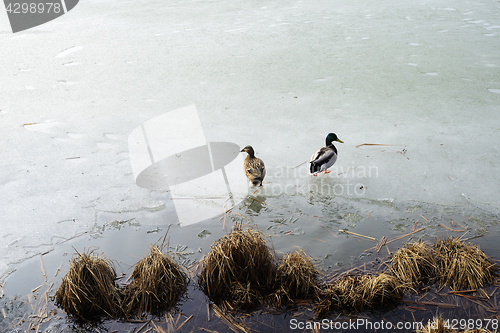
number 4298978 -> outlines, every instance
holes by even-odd
[[[484,329],[490,330],[497,331],[499,327],[499,319],[467,319],[469,320],[463,319],[447,319],[444,324],[444,328],[449,328],[453,330],[457,330],[459,329],[463,330],[467,329],[471,330]]]
[[[7,13],[12,14],[33,13],[31,14],[38,13],[56,13],[56,14],[60,13],[63,9],[60,2],[53,3],[49,2],[45,3],[28,3],[9,3],[6,8]]]

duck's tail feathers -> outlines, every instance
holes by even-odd
[[[320,171],[320,166],[315,163],[316,162],[312,161],[310,163],[310,174],[312,174],[316,173]]]

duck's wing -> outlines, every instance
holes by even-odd
[[[337,154],[335,149],[333,149],[330,147],[324,147],[319,149],[312,155],[310,163],[310,173],[313,174],[321,171],[329,167],[335,163]]]
[[[323,147],[319,149],[312,155],[310,162],[311,164],[320,165],[324,164],[331,160],[336,154],[335,150],[329,147]]]
[[[248,161],[245,166],[246,172],[254,178],[262,180],[264,178],[266,171],[264,163],[261,159],[257,158],[255,158]]]

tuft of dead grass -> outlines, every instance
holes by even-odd
[[[256,290],[248,283],[244,284],[240,282],[235,282],[230,286],[229,291],[230,299],[233,303],[235,307],[239,309],[250,310],[254,308],[258,305],[261,298],[260,292]]]
[[[291,252],[286,254],[279,263],[276,270],[275,287],[275,291],[269,295],[269,299],[270,303],[278,307],[285,305],[292,302],[297,299],[311,299],[318,289],[318,282],[317,277],[319,272],[315,267],[313,263],[312,258],[301,249],[292,250]]]
[[[498,266],[490,261],[486,255],[475,245],[469,243],[467,244],[457,237],[449,237],[449,238],[437,240],[433,246],[433,250],[437,257],[437,274],[440,283],[453,290],[468,290],[481,288],[487,284],[493,282],[497,274]]]
[[[228,300],[232,308],[252,310],[264,301],[275,307],[283,307],[301,299],[315,299],[314,309],[318,317],[323,317],[331,312],[377,310],[390,306],[402,300],[405,291],[417,284],[437,281],[453,290],[472,290],[481,288],[495,280],[498,269],[476,245],[466,244],[458,238],[449,238],[435,241],[433,246],[421,241],[407,244],[392,255],[389,274],[359,271],[365,274],[352,275],[350,270],[329,284],[319,285],[317,271],[310,256],[300,249],[294,249],[277,262],[259,230],[237,224],[231,232],[215,242],[206,257],[202,260],[198,283],[209,297],[216,302]],[[116,271],[111,261],[90,251],[76,256],[70,263],[70,268],[56,293],[56,304],[74,317],[90,320],[105,316],[115,319],[151,314],[160,315],[174,307],[187,290],[187,275],[185,270],[170,257],[162,253],[160,246],[152,246],[149,255],[137,263],[131,276],[132,282],[119,289],[116,283]],[[441,332],[437,323],[437,330],[428,332]]]
[[[359,276],[346,276],[336,280],[332,283],[324,285],[317,294],[314,309],[317,317],[323,317],[334,311],[341,311],[344,309],[348,310],[361,308],[361,304],[359,303],[359,299],[356,295],[357,284],[359,283]]]
[[[273,256],[264,239],[259,231],[251,228],[244,228],[240,225],[236,225],[230,233],[217,240],[212,246],[210,251],[203,261],[203,268],[199,276],[199,284],[209,297],[216,302],[225,299],[229,298],[228,287],[233,286],[233,295],[248,293],[242,299],[246,298],[253,299],[251,295],[264,290],[269,288],[275,275],[276,269]],[[248,305],[255,303],[253,300]]]
[[[287,253],[277,267],[277,278],[281,286],[288,290],[291,297],[294,298],[306,298],[311,296],[315,291],[318,286],[317,277],[318,273],[317,269],[313,266],[312,258],[301,249],[297,249],[297,250]]]
[[[85,253],[77,253],[77,257],[72,259],[69,269],[56,293],[56,304],[65,310],[68,314],[80,319],[90,320],[103,316],[107,316],[115,318],[121,315],[120,303],[121,301],[118,289],[115,283],[116,273],[114,266],[111,261],[91,251]]]
[[[422,241],[416,241],[406,245],[402,248],[398,249],[393,255],[391,259],[390,272],[404,282],[411,284],[415,284],[433,282],[436,276],[437,261],[436,257],[432,251],[432,247],[428,244]]]
[[[149,255],[141,259],[135,266],[132,276],[132,282],[124,286],[122,291],[124,295],[123,306],[126,318],[135,315],[143,316],[149,313],[156,315],[163,313],[173,307],[187,290],[187,275],[180,266],[171,258],[162,252],[158,246],[150,248]]]
[[[394,276],[385,273],[381,273],[377,275],[365,275],[361,276],[359,283],[358,291],[361,296],[363,302],[362,307],[369,309],[375,309],[387,306],[392,305],[402,300],[406,286],[401,280]]]
[[[340,311],[350,311],[375,310],[392,305],[402,300],[406,288],[404,283],[396,277],[385,273],[380,273],[375,275],[345,276],[325,286],[318,293],[316,301],[315,312],[318,317],[322,317],[335,310]]]

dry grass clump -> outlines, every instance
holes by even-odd
[[[324,286],[317,292],[315,302],[314,310],[317,317],[321,318],[326,316],[335,310],[340,310],[345,299],[340,300],[342,295],[337,288],[337,284],[333,283],[334,284],[328,284]]]
[[[493,282],[497,274],[498,266],[490,261],[484,253],[476,245],[470,244],[466,244],[458,238],[450,237],[446,239],[436,241],[433,247],[437,257],[437,273],[440,283],[448,287],[453,290],[469,290],[481,288],[486,284]]]
[[[267,295],[266,296],[266,300],[269,305],[278,309],[288,304],[293,302],[293,298],[289,295],[289,290],[284,287],[285,286],[280,286],[276,284],[275,288],[272,292]]]
[[[115,282],[116,276],[116,271],[111,261],[90,251],[87,253],[77,253],[78,256],[71,261],[69,269],[56,293],[56,304],[65,310],[68,314],[76,317],[80,319],[96,319],[96,317],[105,316],[115,318],[121,315],[120,310],[120,296]]]
[[[276,297],[283,296],[279,301],[280,303],[293,301],[293,299],[303,299],[310,298],[316,291],[318,287],[318,283],[317,279],[318,271],[313,265],[312,258],[301,249],[296,250],[286,254],[277,267],[276,274],[277,293]]]
[[[233,285],[233,290],[232,294],[240,300],[247,298],[253,300],[248,305],[255,303],[252,295],[256,295],[260,292],[268,289],[275,275],[276,268],[274,263],[274,259],[261,234],[258,230],[247,228],[243,229],[239,224],[228,234],[216,241],[212,246],[210,251],[203,261],[203,268],[199,277],[199,284],[209,297],[216,301],[227,299],[231,296],[228,289]]]
[[[148,313],[157,315],[173,307],[187,290],[187,275],[173,259],[162,253],[158,245],[151,248],[148,256],[140,260],[136,265],[132,274],[133,281],[123,288],[124,297],[123,306],[126,318],[135,314],[144,315]]]
[[[230,300],[233,302],[235,307],[241,309],[249,310],[255,308],[259,303],[261,296],[259,292],[251,287],[250,283],[244,284],[239,282],[235,282],[229,289],[230,296]]]
[[[476,245],[466,244],[458,238],[450,237],[445,239],[437,240],[433,246],[429,246],[425,242],[419,241],[407,244],[396,252],[391,259],[391,273],[396,276],[404,282],[413,284],[420,283],[431,283],[436,280],[453,290],[468,290],[480,288],[486,284],[494,281],[498,266],[490,261],[487,257]]]
[[[402,248],[395,252],[391,259],[391,265],[390,269],[392,274],[399,278],[403,282],[411,284],[425,283],[430,282],[435,278],[436,274],[437,261],[435,256],[432,252],[432,247],[428,244],[422,241],[418,241],[407,244]]]
[[[405,286],[400,279],[391,275],[383,273],[376,275],[365,275],[360,278],[359,285],[359,293],[361,296],[363,304],[363,308],[370,309],[374,309],[394,304],[402,300],[406,286]]]
[[[315,310],[317,316],[321,317],[335,310],[341,311],[346,310],[358,311],[379,309],[397,303],[403,298],[405,286],[397,277],[383,273],[377,275],[347,276],[341,278],[326,286],[318,294]]]
[[[361,300],[356,294],[357,287],[359,283],[359,276],[346,276],[336,280],[330,284],[324,285],[318,292],[316,298],[315,307],[314,309],[318,317],[323,317],[335,310],[340,311],[344,310],[360,309],[362,304],[360,301]]]

